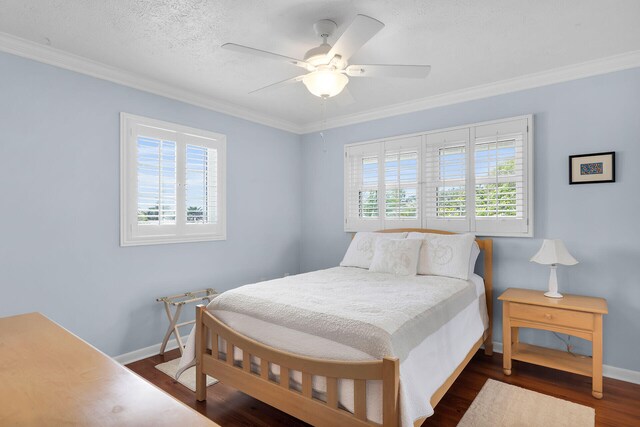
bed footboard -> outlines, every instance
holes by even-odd
[[[295,417],[317,426],[380,426],[367,419],[366,381],[382,380],[383,388],[383,427],[397,427],[399,420],[398,398],[399,394],[399,361],[396,357],[370,361],[335,361],[301,356],[272,348],[236,332],[207,312],[203,304],[196,308],[196,397],[198,401],[206,400],[206,378],[207,374]],[[338,401],[338,379],[354,380],[354,413],[341,409]],[[326,399],[322,400],[314,395],[312,386],[313,376],[326,378]],[[300,392],[290,387],[289,375],[291,371],[301,371],[302,379]],[[269,375],[271,365],[277,365],[280,369],[279,380]],[[233,356],[235,348],[242,349],[243,359],[241,363],[236,363]],[[226,356],[220,353],[218,346],[218,337],[226,342]],[[259,370],[252,369],[251,356],[261,359]],[[207,348],[209,338],[212,345],[211,354]]]

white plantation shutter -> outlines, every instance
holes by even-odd
[[[138,223],[175,225],[176,207],[176,145],[175,141],[145,136],[146,132],[137,137],[137,164],[138,186]]]
[[[384,142],[384,228],[420,227],[421,221],[420,190],[419,186],[420,180],[420,159],[422,138],[418,136],[388,141]]]
[[[527,177],[527,119],[512,121],[474,127],[474,163],[475,229],[479,234],[504,233],[526,233],[528,229],[528,209],[527,202],[528,198]]]
[[[469,197],[467,197],[469,160],[469,129],[460,129],[450,131],[428,134],[425,139],[423,167],[423,174],[424,178],[423,193],[425,216],[425,228],[462,232],[470,230],[469,211],[468,207]]]
[[[135,163],[135,173],[132,178],[136,185],[136,190],[132,195],[132,209],[135,205],[135,213],[136,221],[131,226],[131,233],[142,236],[157,236],[175,234],[177,229],[176,219],[177,207],[177,134],[163,129],[136,124],[132,128],[133,143],[130,147]]]
[[[123,246],[132,245],[224,239],[226,235],[225,186],[226,139],[223,135],[122,113],[121,162],[121,242]]]
[[[382,176],[380,172],[382,160],[382,143],[375,143],[348,147],[345,150],[345,174],[344,178],[345,186],[345,231],[369,231],[382,229],[382,193],[381,188]]]
[[[184,197],[185,203],[184,207],[183,233],[189,235],[207,234],[218,235],[223,233],[224,213],[222,209],[224,205],[222,201],[224,184],[223,180],[224,174],[224,164],[220,160],[224,158],[224,145],[216,139],[186,134],[182,136],[181,140],[184,144],[185,159],[184,168]]]
[[[356,231],[423,226],[428,228],[458,232],[473,232],[479,235],[510,236],[533,236],[533,167],[532,162],[533,136],[533,115],[464,126],[383,141],[345,145],[345,231]]]
[[[185,194],[187,202],[186,205],[186,222],[189,224],[204,224],[215,223],[215,204],[216,182],[215,172],[216,168],[216,150],[201,146],[195,145],[187,144],[186,149],[186,173]]]

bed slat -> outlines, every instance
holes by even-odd
[[[245,350],[243,350],[243,370],[246,372],[251,372],[251,356],[249,352]]]
[[[354,414],[357,418],[362,420],[366,420],[366,380],[354,380]]]
[[[213,333],[211,338],[212,342],[212,355],[217,361],[219,358],[219,338],[218,334]]]
[[[310,398],[312,397],[312,376],[310,373],[302,372],[302,392],[305,397]]]
[[[326,397],[328,406],[337,409],[338,407],[338,395],[337,378],[328,377],[326,378],[327,384],[327,393]]]
[[[280,385],[286,389],[288,390],[289,388],[289,368],[281,366],[280,367]]]
[[[260,374],[263,379],[268,380],[269,378],[269,361],[263,358],[262,358],[260,362],[261,369],[260,370]]]
[[[228,341],[227,342],[226,363],[230,366],[234,366],[234,361],[235,345]]]

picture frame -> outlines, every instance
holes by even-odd
[[[600,153],[594,153],[574,155],[569,156],[569,185],[579,184],[602,183],[608,183],[615,182],[615,152],[602,152]]]

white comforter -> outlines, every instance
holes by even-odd
[[[356,268],[340,267],[237,288],[224,294],[207,307],[219,319],[241,333],[273,347],[308,356],[331,359],[354,360],[379,359],[382,353],[400,357],[400,386],[401,418],[403,426],[411,426],[415,420],[429,416],[434,412],[429,403],[431,395],[447,378],[486,329],[487,321],[482,279],[476,275],[471,282],[435,276],[400,277]],[[381,422],[381,384],[375,380],[367,383],[367,416],[372,421]],[[348,410],[353,410],[353,382],[344,380],[339,383],[340,403]],[[195,336],[192,331],[180,365],[185,368],[193,363]],[[354,327],[368,335],[368,339],[350,340],[349,329]],[[315,377],[314,390],[318,395],[325,392],[324,379]],[[301,373],[293,372],[292,381],[299,385]],[[279,367],[273,365],[272,376],[279,376]],[[233,358],[242,361],[242,352],[237,350]],[[328,322],[332,331],[317,327]]]

